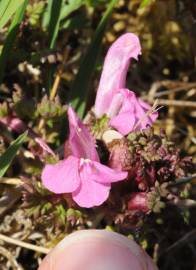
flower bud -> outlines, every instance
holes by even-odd
[[[21,120],[15,116],[13,115],[10,115],[0,118],[0,123],[1,123],[9,128],[14,131],[18,133],[20,133],[24,131],[25,130],[25,126],[22,120]]]
[[[130,198],[128,202],[128,209],[131,210],[140,211],[145,213],[149,211],[150,210],[148,206],[148,196],[146,192],[135,192],[133,193],[132,193]]]
[[[129,148],[128,140],[124,138],[120,139],[117,139],[108,144],[109,152],[110,150],[109,164],[108,164],[111,168],[121,170],[125,170],[129,171],[131,168],[131,164],[132,158]]]

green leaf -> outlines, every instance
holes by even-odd
[[[86,17],[82,14],[78,14],[74,16],[73,16],[70,18],[63,21],[62,22],[60,26],[60,29],[67,29],[72,30],[77,29],[81,29],[85,28],[88,24],[88,21]]]
[[[49,48],[52,49],[54,48],[56,40],[58,34],[60,21],[60,17],[62,5],[63,0],[49,0],[50,14],[50,19],[48,28],[49,38]]]
[[[68,3],[65,4],[62,8],[60,18],[62,20],[66,18],[73,12],[80,8],[84,3],[84,0],[69,0]]]
[[[1,22],[4,16],[3,16],[9,4],[10,0],[6,0],[6,1],[1,0],[0,3],[0,22]]]
[[[156,1],[157,0],[143,0],[140,5],[140,8],[143,8],[152,3]]]
[[[43,14],[42,23],[42,27],[43,29],[47,29],[50,21],[50,17],[52,5],[52,0],[48,0],[47,6]]]
[[[60,21],[64,20],[65,19],[73,12],[78,9],[84,4],[84,0],[68,0],[70,1],[66,1],[66,3],[62,3],[62,5],[60,13]],[[51,14],[52,5],[52,1],[49,0],[48,5],[44,14],[42,22],[42,26],[45,30],[47,28],[50,22]]]
[[[95,34],[89,47],[86,53],[81,62],[81,64],[77,75],[72,87],[71,91],[70,100],[72,105],[78,113],[80,117],[83,117],[85,112],[86,104],[89,94],[89,88],[91,79],[93,74],[96,67],[96,62],[99,52],[107,24],[111,14],[114,7],[117,2],[117,0],[112,0],[108,6],[108,7],[103,16],[95,32]]]
[[[11,51],[13,47],[13,44],[15,40],[18,30],[20,24],[24,16],[25,11],[28,1],[29,0],[25,0],[22,5],[18,8],[16,12],[13,20],[9,28],[7,37],[4,44],[1,55],[0,56],[0,83],[2,80],[6,63],[9,57]]]
[[[1,0],[0,3],[0,29],[8,22],[11,17],[18,9],[24,2],[26,0]]]
[[[104,5],[109,1],[107,0],[85,0],[86,4],[91,7],[96,7],[100,5]]]
[[[50,49],[54,49],[56,40],[60,29],[60,22],[62,21],[69,16],[72,12],[76,10],[83,4],[83,0],[71,0],[67,1],[59,0],[48,0],[48,5],[44,14],[42,22],[42,26],[43,28],[48,30],[49,36],[49,47]],[[52,67],[48,70],[48,71],[46,75],[46,88],[49,95],[50,92],[53,78],[53,74],[56,68]]]
[[[60,17],[63,0],[48,0],[48,5],[46,14],[46,18],[44,20],[48,21],[49,24],[48,25],[47,29],[49,36],[48,42],[48,46],[51,50],[52,49],[55,47],[56,40],[58,35],[60,24]],[[54,67],[50,67],[47,71],[46,78],[46,88],[49,95],[51,89],[53,77],[54,69]]]
[[[27,132],[25,132],[21,135],[14,141],[12,143],[8,148],[0,157],[0,177],[3,177],[10,165],[15,156],[16,156],[17,152],[21,146],[22,144],[25,140],[27,136]]]

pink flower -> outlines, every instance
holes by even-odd
[[[45,257],[38,270],[60,270],[64,269],[69,270],[76,270],[80,269],[85,270],[148,270],[158,270],[158,269],[146,252],[134,241],[124,236],[114,232],[103,230],[81,230],[73,233],[67,236]]]
[[[110,126],[118,130],[121,134],[126,135],[133,131],[145,129],[148,125],[152,125],[152,124],[156,119],[159,114],[152,112],[148,114],[150,110],[150,106],[146,103],[142,101],[135,96],[134,92],[125,89],[126,85],[126,78],[127,72],[131,59],[133,58],[137,60],[140,53],[141,55],[141,48],[140,43],[138,37],[132,33],[128,33],[123,35],[119,38],[113,44],[109,50],[106,56],[100,81],[98,89],[95,104],[95,114],[97,118],[99,118],[106,114],[111,118]]]
[[[108,197],[112,182],[116,182],[125,179],[127,176],[127,172],[116,171],[100,163],[99,157],[95,147],[95,143],[93,138],[71,107],[69,107],[68,112],[69,127],[70,127],[69,143],[72,154],[63,160],[54,165],[46,165],[42,173],[42,181],[44,186],[51,191],[58,194],[65,193],[72,193],[73,200],[80,206],[89,208],[90,207],[101,205]]]

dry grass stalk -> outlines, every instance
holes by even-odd
[[[45,254],[49,253],[50,249],[49,249],[35,245],[19,240],[15,239],[11,237],[6,236],[2,234],[0,234],[0,240],[1,240],[7,243],[22,247],[28,249],[41,253]]]

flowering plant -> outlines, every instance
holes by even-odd
[[[112,231],[126,236],[123,241],[133,239],[150,254],[162,270],[193,268],[194,249],[192,249],[195,219],[195,162],[196,136],[194,127],[195,105],[193,99],[196,89],[193,55],[194,43],[192,32],[194,24],[193,16],[194,5],[183,5],[184,0],[174,1],[154,1],[80,0],[76,1],[34,0],[1,1],[0,36],[1,51],[0,56],[0,212],[1,219],[0,232],[1,249],[0,264],[5,269],[27,269],[35,270],[40,265],[42,253],[46,253],[59,243],[61,247],[61,240],[76,230],[83,235],[83,231],[104,230],[103,234]],[[113,261],[103,264],[106,269],[116,267],[119,253],[115,243],[109,249],[103,242],[101,251],[106,255],[108,249]],[[91,256],[97,255],[86,245],[87,250],[73,252],[88,260],[86,266],[95,269],[90,263]],[[143,253],[133,260],[127,268],[136,269],[137,260],[142,269],[148,261]],[[100,65],[102,58],[99,53],[102,46],[104,53],[108,46],[101,73]],[[94,267],[103,270],[102,261],[105,257],[101,255],[101,261]],[[130,240],[130,258],[135,249]],[[59,268],[66,267],[58,260]],[[59,259],[67,259],[62,252]],[[55,267],[58,259],[52,258]]]
[[[85,208],[90,208],[102,205],[105,201],[105,208],[110,210],[110,215],[114,215],[113,219],[119,222],[119,216],[129,217],[131,221],[138,222],[135,218],[138,214],[146,214],[152,211],[158,211],[165,205],[160,199],[167,197],[169,192],[166,188],[169,181],[173,181],[177,177],[184,176],[186,170],[192,167],[190,158],[181,159],[179,153],[174,146],[166,142],[165,134],[155,135],[153,131],[152,126],[158,116],[157,108],[152,107],[137,97],[135,93],[126,88],[126,78],[129,65],[133,58],[137,60],[142,51],[138,37],[132,33],[127,33],[118,38],[113,44],[109,50],[106,56],[98,88],[94,107],[87,118],[86,116],[85,124],[81,121],[70,105],[67,111],[69,126],[69,137],[65,145],[65,159],[60,161],[55,164],[49,164],[44,167],[42,174],[42,182],[45,187],[52,192],[58,194],[63,194],[64,198],[70,203],[70,198],[69,193],[72,193],[72,203]]]

